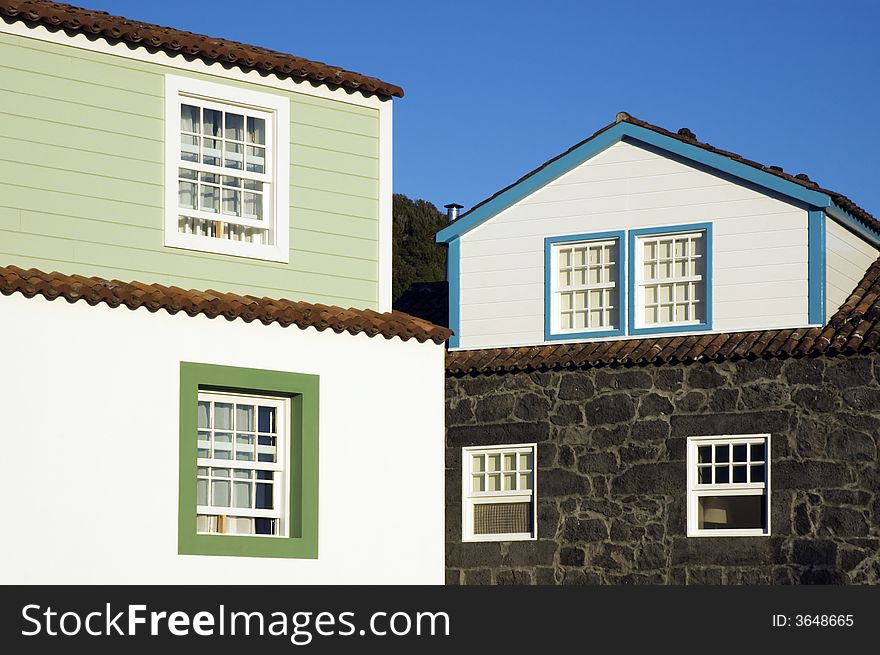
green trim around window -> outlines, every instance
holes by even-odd
[[[318,559],[318,474],[319,376],[313,375],[185,362],[180,363],[179,501],[178,514],[178,554]],[[289,521],[288,536],[282,537],[196,534],[197,407],[199,389],[282,395],[290,399],[289,488]]]

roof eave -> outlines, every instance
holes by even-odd
[[[625,139],[643,143],[732,176],[760,187],[816,208],[828,208],[834,203],[827,193],[811,189],[726,156],[626,121],[622,121],[603,130],[570,151],[554,160],[460,217],[456,222],[437,233],[436,242],[447,243],[461,236],[615,144]]]

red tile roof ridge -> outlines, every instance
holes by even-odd
[[[81,33],[91,36],[98,36],[110,41],[120,41],[136,47],[159,49],[173,55],[179,53],[246,69],[273,73],[281,77],[294,78],[382,97],[403,97],[403,88],[375,78],[334,66],[261,47],[134,20],[72,5],[44,0],[0,0],[0,16],[30,24],[38,24],[54,30],[60,28],[70,33]]]
[[[185,290],[179,287],[139,282],[129,282],[55,272],[51,273],[10,265],[0,268],[0,293],[7,296],[18,292],[27,297],[41,295],[50,300],[62,297],[71,303],[84,300],[91,305],[103,303],[113,307],[124,305],[132,310],[143,306],[153,313],[164,308],[170,315],[183,311],[192,317],[200,314],[212,318],[222,316],[230,321],[240,319],[249,322],[258,320],[265,324],[278,323],[285,327],[294,324],[303,329],[313,327],[319,330],[330,329],[340,333],[376,335],[407,340],[413,338],[420,342],[431,341],[438,344],[445,342],[452,333],[448,329],[398,311],[383,313],[368,309],[344,308],[302,301],[248,296],[211,290]]]
[[[866,353],[880,350],[880,257],[868,269],[854,290],[824,327],[808,327],[726,333],[718,333],[623,339],[581,343],[560,343],[517,348],[480,349],[451,351],[447,353],[447,375],[469,375],[536,370],[660,364],[677,362],[772,358]]]

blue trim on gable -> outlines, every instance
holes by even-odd
[[[437,233],[436,242],[445,242],[460,236],[516,203],[550,182],[573,169],[619,141],[623,135],[622,122],[584,143],[564,156],[549,164],[534,174],[467,214]]]
[[[811,209],[809,213],[808,226],[808,291],[809,323],[813,325],[824,325],[826,313],[826,218],[824,210],[820,209]]]
[[[623,309],[625,304],[624,299],[627,294],[627,290],[624,284],[624,274],[626,262],[625,231],[610,231],[606,232],[548,237],[544,239],[544,337],[546,341],[602,338],[620,336],[624,334],[624,318]],[[616,239],[618,244],[617,283],[618,299],[615,323],[618,327],[612,330],[552,333],[552,271],[551,266],[552,256],[552,248],[553,244],[587,241]]]
[[[712,329],[713,323],[713,255],[712,222],[636,229],[629,230],[628,249],[629,266],[628,271],[629,277],[628,290],[628,335],[633,336],[708,331]],[[684,325],[647,327],[639,328],[635,326],[636,312],[635,306],[636,292],[636,241],[639,236],[654,234],[670,234],[694,231],[705,231],[705,286],[706,290],[705,309],[705,321],[701,323]]]
[[[836,220],[840,224],[864,240],[875,248],[880,248],[880,233],[868,227],[850,214],[835,204],[832,204],[825,210],[829,216]]]
[[[519,183],[463,216],[457,221],[436,234],[436,242],[448,242],[460,236],[506,209],[555,179],[568,172],[624,138],[642,142],[702,164],[815,207],[827,207],[833,203],[828,195],[808,188],[727,157],[681,141],[646,128],[625,122],[620,122],[584,143]]]
[[[460,339],[460,242],[458,238],[454,238],[448,243],[447,262],[448,304],[448,327],[453,333],[448,342],[448,348],[458,348]]]

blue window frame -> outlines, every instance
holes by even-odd
[[[712,223],[682,225],[629,230],[628,243],[628,334],[635,336],[653,334],[707,331],[712,329],[712,251]]]
[[[545,341],[619,336],[624,334],[624,310],[625,300],[624,273],[626,269],[625,233],[621,231],[551,237],[545,238],[545,301],[544,324]]]

